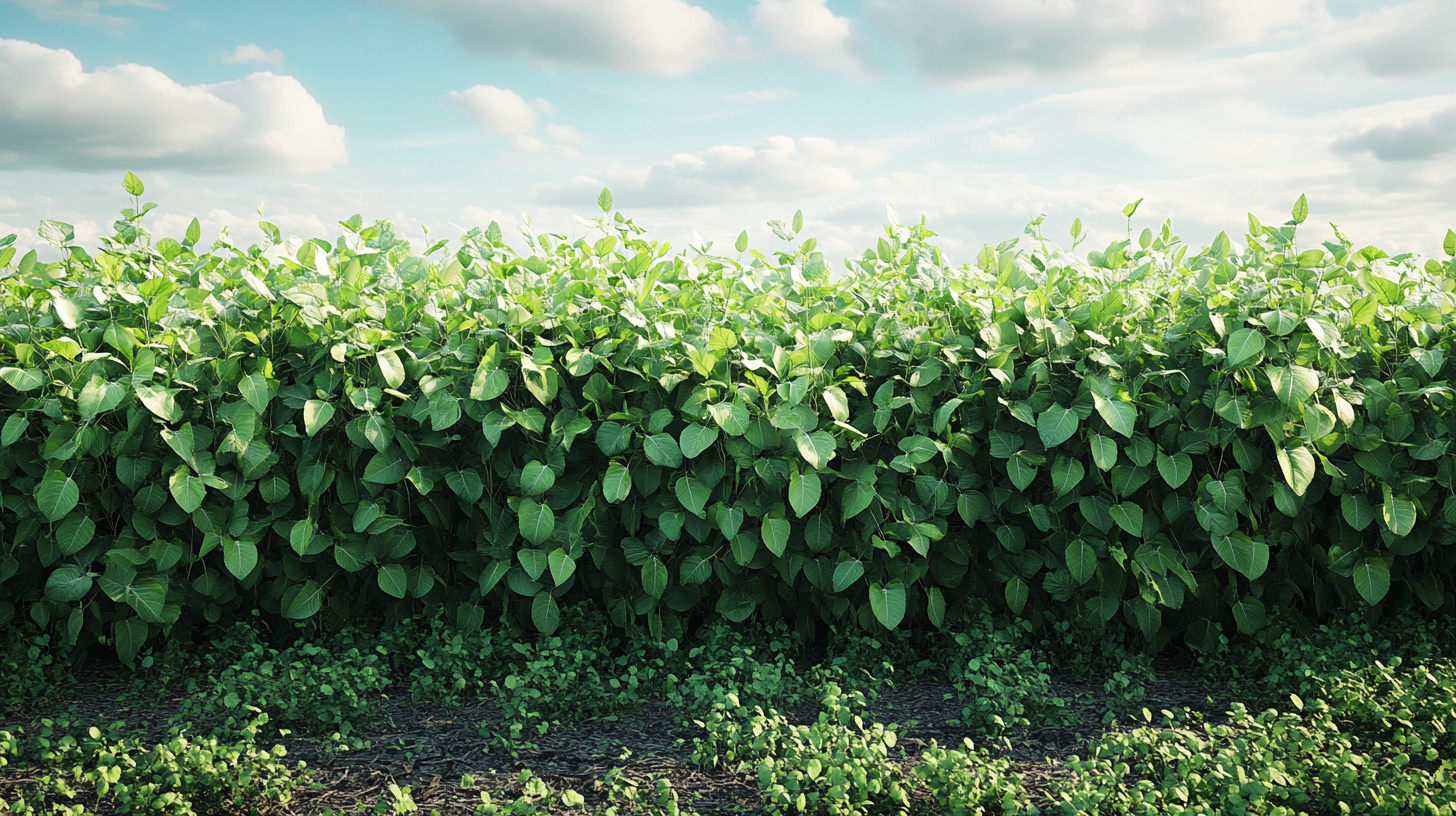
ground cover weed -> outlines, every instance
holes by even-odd
[[[19,785],[19,797],[0,806],[15,814],[59,813],[80,815],[87,810],[82,804],[66,805],[67,801],[92,801],[117,812],[171,816],[210,816],[223,812],[257,812],[288,803],[304,767],[302,762],[291,768],[284,760],[287,751],[280,744],[264,750],[254,743],[259,731],[268,721],[268,715],[256,711],[231,741],[221,741],[217,736],[197,737],[187,727],[172,727],[165,742],[148,745],[126,735],[123,722],[101,728],[65,718],[41,720],[32,730],[0,731],[0,766],[8,765],[16,770],[43,769],[44,773]]]
[[[37,634],[27,626],[17,625],[6,630],[0,643],[0,705],[0,714],[25,701],[44,697],[67,682],[72,676],[68,666],[58,658],[50,634]]]
[[[997,627],[989,614],[982,613],[953,635],[954,647],[941,651],[944,666],[956,692],[956,698],[963,704],[961,723],[990,735],[1063,722],[1067,714],[1068,701],[1052,693],[1050,664],[1040,651],[1029,644],[1025,629]]]

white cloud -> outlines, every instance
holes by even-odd
[[[728,54],[735,43],[724,26],[709,11],[681,0],[383,0],[441,21],[458,44],[469,50],[488,55],[523,56],[546,65],[571,65],[667,76],[683,75]]]
[[[861,183],[852,171],[874,166],[888,157],[879,149],[837,143],[827,138],[773,136],[755,146],[721,145],[696,153],[683,153],[640,170],[609,168],[602,175],[624,206],[654,208],[705,207],[744,202],[797,202],[843,195],[859,190]],[[594,196],[605,182],[589,176],[580,176],[566,184],[543,187],[537,197],[543,203],[568,205],[587,200],[586,192]]]
[[[1456,150],[1456,94],[1428,99],[1382,105],[1371,111],[1365,122],[1357,124],[1356,131],[1335,141],[1333,147],[1337,153],[1350,154],[1369,153],[1381,161],[1407,162],[1427,159]]]
[[[1255,41],[1268,31],[1310,20],[1321,6],[1316,0],[1293,0],[1271,4],[1261,0],[987,0],[972,3],[955,0],[871,0],[866,6],[866,17],[900,46],[922,76],[937,80],[974,82],[1007,77],[1019,78],[1045,74],[1085,77],[1094,70],[1129,64],[1145,65],[1149,58],[1192,55]]]
[[[284,62],[284,53],[279,49],[266,50],[255,44],[241,45],[221,57],[221,62],[229,64],[260,64],[281,67]]]
[[[862,75],[871,71],[867,44],[854,33],[850,20],[834,14],[827,6],[827,0],[759,0],[752,13],[752,22],[766,37],[769,44],[775,51],[801,59],[815,67],[846,70]]]
[[[28,10],[41,19],[56,20],[119,32],[128,27],[132,21],[130,18],[104,13],[103,8],[137,7],[153,10],[166,10],[167,6],[155,0],[12,0],[18,5]]]
[[[263,72],[239,80],[209,85],[183,86],[154,68],[129,63],[88,72],[72,53],[18,40],[0,40],[0,153],[0,167],[47,166],[71,170],[167,168],[207,173],[308,172],[323,170],[348,161],[343,128],[326,122],[321,106],[295,78]]]
[[[724,99],[731,102],[750,103],[768,103],[792,100],[797,97],[797,92],[782,88],[771,88],[760,91],[745,91],[726,95]]]
[[[489,85],[475,85],[463,91],[451,91],[445,98],[445,104],[468,113],[488,131],[505,134],[527,133],[534,130],[538,120],[537,110],[519,95],[509,90]]]
[[[1456,4],[1446,0],[1416,0],[1391,7],[1379,9],[1361,16],[1359,25],[1345,27],[1331,42],[1331,62],[1347,63],[1352,60],[1373,75],[1391,77],[1419,74],[1456,67],[1456,49],[1452,43],[1452,35],[1456,30]]]
[[[586,137],[571,126],[552,123],[548,123],[544,129],[548,138],[560,144],[579,144],[585,141]]]

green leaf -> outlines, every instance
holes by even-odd
[[[72,603],[82,600],[93,586],[93,578],[79,566],[72,564],[65,564],[51,573],[46,582],[44,590],[45,599],[60,603]]]
[[[127,194],[133,196],[141,196],[144,192],[144,185],[136,175],[129,171],[124,174],[123,185],[124,189]]]
[[[1308,216],[1308,204],[1305,194],[1301,195],[1294,205],[1292,211],[1292,220],[1296,225],[1304,222]]]
[[[1265,337],[1255,329],[1243,328],[1231,333],[1226,343],[1227,363],[1229,368],[1237,367],[1248,361],[1255,360],[1262,355],[1266,345]]]
[[[1363,496],[1347,492],[1341,496],[1341,511],[1344,518],[1349,525],[1357,531],[1362,531],[1375,521],[1376,515],[1375,510]]]
[[[761,537],[766,547],[777,557],[783,556],[789,540],[791,525],[788,520],[779,518],[764,518],[761,527]]]
[[[258,560],[258,552],[255,542],[246,539],[236,540],[229,538],[224,538],[220,548],[222,552],[225,566],[233,576],[239,580],[246,578],[256,567]]]
[[[1389,567],[1381,557],[1367,557],[1356,563],[1352,575],[1356,589],[1368,604],[1375,605],[1388,593],[1391,581]]]
[[[1288,407],[1306,401],[1312,396],[1319,386],[1319,376],[1317,372],[1301,366],[1290,366],[1286,367],[1266,366],[1265,371],[1270,380],[1274,392],[1278,399]]]
[[[1270,553],[1268,545],[1262,540],[1257,540],[1238,532],[1225,536],[1217,536],[1212,540],[1216,552],[1225,563],[1252,581],[1261,576],[1267,569]]]
[[[285,618],[296,620],[304,620],[311,617],[321,609],[323,597],[322,587],[311,579],[306,581],[303,585],[290,588],[282,598],[282,613]]]
[[[1182,486],[1192,474],[1192,459],[1188,454],[1180,452],[1170,455],[1160,453],[1157,458],[1157,467],[1160,474],[1169,487],[1176,489]]]
[[[883,587],[877,583],[871,584],[869,591],[869,600],[872,612],[878,621],[887,629],[894,629],[905,617],[907,601],[906,591],[902,583],[897,580]]]
[[[553,595],[547,591],[540,591],[533,597],[531,609],[532,621],[540,633],[548,636],[555,632],[560,622],[560,613],[559,606]]]
[[[1287,449],[1277,449],[1276,456],[1285,480],[1296,495],[1303,496],[1315,474],[1315,459],[1309,448],[1303,446]]]
[[[668,568],[658,557],[651,555],[643,565],[641,572],[641,577],[643,588],[651,597],[660,599],[665,592],[669,581]]]
[[[741,404],[724,402],[708,406],[709,414],[723,431],[731,436],[742,436],[748,430],[750,417],[746,409]]]
[[[125,589],[123,597],[126,603],[144,620],[151,623],[165,623],[164,611],[167,589],[167,583],[165,577],[157,576],[140,579]]]
[[[1048,448],[1055,447],[1068,439],[1076,433],[1079,425],[1079,418],[1075,411],[1054,404],[1041,413],[1037,418],[1037,429],[1043,443]]]
[[[0,368],[0,379],[18,391],[25,392],[41,387],[46,381],[45,373],[38,369],[30,368],[24,369],[12,367]]]
[[[712,576],[712,566],[710,561],[699,554],[693,553],[685,558],[680,568],[680,580],[683,585],[698,585],[707,581]]]
[[[1443,242],[1443,249],[1448,256],[1456,256],[1456,230],[1448,229]]]
[[[839,563],[835,569],[832,580],[832,585],[834,593],[840,593],[849,588],[865,574],[864,564],[858,559],[852,558]]]
[[[1417,515],[1415,503],[1404,495],[1394,494],[1389,485],[1383,485],[1384,499],[1382,509],[1382,520],[1391,533],[1397,536],[1406,536],[1413,530]]]
[[[874,502],[876,494],[875,483],[868,481],[853,480],[845,487],[840,499],[841,521],[847,521],[865,510]]]
[[[555,520],[553,512],[549,506],[541,504],[530,498],[521,499],[518,509],[518,521],[520,534],[533,545],[541,545],[551,538],[555,528]]]
[[[1024,490],[1034,481],[1037,469],[1027,457],[1025,451],[1019,451],[1007,461],[1007,469],[1009,477],[1018,490]]]
[[[927,599],[927,616],[933,626],[940,628],[944,625],[946,604],[942,590],[938,587],[932,586],[926,589]]]
[[[789,501],[797,516],[802,517],[817,505],[821,497],[821,482],[819,477],[816,473],[810,472],[802,474],[796,472],[791,474],[789,488]]]
[[[1123,208],[1122,213],[1124,217],[1131,218],[1135,213],[1144,198],[1140,198],[1135,201],[1128,204]]]
[[[48,521],[55,522],[66,516],[77,505],[80,493],[78,484],[59,470],[50,470],[34,488],[33,494],[37,507]]]
[[[1058,496],[1064,495],[1074,489],[1082,480],[1085,476],[1085,468],[1080,460],[1065,456],[1059,456],[1051,468],[1051,476],[1054,489]]]
[[[718,438],[719,432],[717,428],[691,424],[681,431],[679,442],[682,455],[688,459],[695,458],[710,447]]]
[[[385,381],[389,387],[397,389],[403,385],[406,375],[404,368],[397,353],[391,349],[375,353],[378,366]]]
[[[1020,615],[1025,607],[1030,595],[1030,588],[1026,581],[1018,576],[1012,576],[1005,587],[1004,593],[1006,602],[1013,614]]]
[[[139,383],[134,382],[134,389],[144,406],[156,416],[168,422],[176,422],[182,418],[182,412],[175,399],[176,389],[164,389],[145,382]]]
[[[563,548],[556,548],[550,554],[548,561],[554,585],[561,588],[574,574],[576,567],[575,561]]]
[[[796,447],[801,456],[816,470],[825,468],[835,456],[836,440],[832,435],[824,431],[816,431],[807,434],[801,431],[795,431],[793,437]]]
[[[80,317],[79,309],[74,302],[65,297],[57,296],[52,299],[53,307],[62,325],[69,329],[75,329],[79,325]]]
[[[91,379],[81,392],[77,399],[78,409],[83,420],[88,420],[98,414],[107,412],[119,406],[126,395],[126,386],[119,382],[108,382],[96,374]]]
[[[290,530],[289,539],[291,548],[301,557],[317,554],[326,551],[331,543],[328,537],[318,535],[318,530],[314,521],[310,519],[301,519],[294,522]]]
[[[1083,585],[1094,576],[1097,565],[1097,557],[1095,549],[1083,539],[1075,539],[1067,545],[1065,552],[1065,558],[1069,572],[1078,585]]]
[[[303,413],[306,433],[309,437],[313,437],[322,429],[327,426],[335,412],[335,406],[331,403],[319,400],[308,400],[305,404]]]
[[[5,422],[3,428],[0,432],[0,447],[8,447],[21,437],[29,427],[30,421],[23,413],[13,413]]]
[[[550,468],[538,461],[533,461],[526,464],[522,471],[520,484],[523,495],[535,497],[543,495],[555,485],[555,473]]]
[[[1116,524],[1130,535],[1137,537],[1142,536],[1143,516],[1143,511],[1142,507],[1132,502],[1124,502],[1110,506],[1108,513]]]
[[[406,596],[408,589],[407,575],[404,566],[397,564],[388,564],[379,567],[376,578],[378,587],[387,594],[398,599],[402,599]]]
[[[676,440],[671,435],[663,433],[649,436],[643,440],[643,449],[649,461],[658,466],[670,468],[679,467],[683,461],[682,453]]]
[[[84,549],[94,538],[96,527],[93,521],[86,515],[82,513],[72,513],[65,518],[56,531],[56,541],[62,555],[68,557]]]
[[[238,388],[245,401],[260,415],[264,414],[268,405],[272,398],[273,392],[263,374],[253,373],[242,378],[239,382]]]
[[[479,474],[472,467],[461,471],[452,471],[446,474],[445,479],[446,484],[458,497],[471,504],[478,502],[483,494],[484,484]]]
[[[179,507],[189,514],[197,510],[205,497],[206,491],[206,485],[201,477],[193,475],[187,466],[183,465],[177,468],[169,479],[169,491]]]
[[[630,494],[632,483],[629,469],[618,460],[611,460],[602,484],[603,495],[607,502],[615,503],[625,500]]]
[[[674,487],[674,491],[681,505],[694,515],[700,518],[705,518],[705,505],[712,491],[705,484],[695,477],[687,476],[678,479]]]
[[[363,481],[379,484],[395,484],[403,480],[407,474],[409,465],[392,452],[376,453],[370,460],[364,470]]]
[[[1090,436],[1089,441],[1094,461],[1098,468],[1104,471],[1110,471],[1116,464],[1118,457],[1118,448],[1115,440],[1093,432]]]
[[[1245,596],[1233,604],[1232,611],[1239,631],[1245,634],[1253,634],[1263,627],[1266,619],[1266,612],[1264,606],[1260,600],[1251,596]]]
[[[1129,403],[1121,400],[1105,398],[1093,392],[1094,404],[1097,411],[1110,428],[1126,437],[1130,438],[1133,434],[1137,413],[1136,407]]]
[[[129,618],[115,622],[114,631],[117,653],[120,660],[124,663],[130,665],[144,644],[149,634],[149,628],[147,623],[137,618]]]

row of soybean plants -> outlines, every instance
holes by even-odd
[[[1196,252],[1164,226],[1079,257],[1040,235],[985,248],[973,264],[951,266],[921,225],[888,224],[876,247],[832,270],[795,219],[769,224],[787,248],[767,255],[748,248],[746,232],[727,256],[700,245],[674,255],[600,196],[595,241],[522,231],[531,255],[513,251],[495,225],[416,251],[387,224],[348,219],[336,241],[286,239],[266,221],[264,245],[201,244],[196,220],[180,241],[148,234],[140,180],[126,176],[133,203],[93,252],[76,245],[68,224],[41,223],[50,258],[0,247],[0,495],[0,619],[24,614],[72,645],[111,644],[128,661],[151,636],[253,612],[336,625],[443,605],[467,629],[503,613],[551,633],[565,603],[595,602],[625,629],[672,637],[703,616],[941,626],[973,600],[993,599],[1015,616],[1134,626],[1157,645],[1180,633],[1195,644],[1220,628],[1256,631],[1272,607],[1311,617],[1362,604],[1449,606],[1456,523],[1449,360],[1456,264],[1332,242],[1299,250],[1295,232],[1308,207],[1277,228],[1253,219],[1242,249],[1224,235]]]

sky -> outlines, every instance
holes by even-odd
[[[0,0],[0,232],[33,247],[42,218],[71,222],[82,245],[94,245],[129,201],[120,184],[125,171],[136,172],[159,207],[145,221],[154,235],[180,237],[195,215],[208,242],[225,226],[235,245],[261,240],[258,210],[288,236],[335,238],[350,215],[389,220],[408,238],[451,238],[495,220],[510,237],[521,223],[574,240],[599,236],[573,216],[595,216],[597,192],[608,186],[618,210],[675,248],[708,241],[727,254],[741,229],[761,252],[786,248],[764,225],[803,209],[805,230],[834,261],[874,246],[892,205],[904,223],[925,219],[955,263],[972,261],[982,245],[1015,237],[1040,214],[1044,233],[1067,247],[1071,222],[1080,217],[1095,249],[1127,235],[1123,206],[1141,198],[1133,229],[1172,220],[1175,232],[1199,246],[1226,229],[1237,242],[1251,212],[1266,224],[1284,222],[1301,193],[1311,205],[1302,245],[1331,237],[1330,221],[1358,244],[1437,256],[1456,213],[1456,3],[1450,0],[736,0]]]

